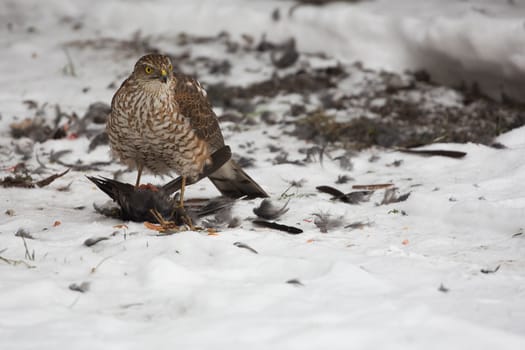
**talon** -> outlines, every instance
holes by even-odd
[[[194,226],[191,219],[189,215],[185,214],[182,217],[182,218],[185,223],[189,228],[192,231],[197,231],[198,229],[198,228]]]
[[[183,212],[182,216],[181,216],[183,221],[184,221],[191,231],[196,231],[197,229],[193,224],[191,218],[186,213],[186,211],[184,205],[184,195],[186,183],[186,176],[182,176],[182,182],[180,191],[180,195],[179,204],[177,208],[177,210],[182,210]]]
[[[178,205],[174,207],[172,212],[170,218],[174,218],[178,221],[176,213],[178,214],[180,219],[190,230],[195,231],[202,230],[202,228],[194,226],[191,218],[186,212],[184,205],[184,193],[186,182],[186,178],[184,175],[182,178],[182,183]],[[151,214],[159,224],[158,226],[149,223],[148,227],[156,230],[160,232],[166,233],[175,230],[179,233],[180,229],[176,222],[167,220],[160,214],[158,210],[154,209],[150,209],[149,211]],[[137,189],[145,189],[150,190],[155,192],[160,190],[155,186],[149,183],[144,185],[137,185]],[[175,212],[179,211],[179,213]]]
[[[139,188],[141,176],[143,169],[142,163],[137,166],[138,169],[136,181],[135,185],[135,189]]]
[[[166,233],[179,232],[180,230],[179,226],[174,222],[172,221],[165,220],[161,214],[155,209],[149,209],[150,213],[152,214],[159,224],[160,225],[156,225],[148,223],[149,225],[144,224],[146,225],[144,226],[162,233]]]

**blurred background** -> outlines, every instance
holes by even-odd
[[[130,39],[139,33],[141,38],[160,35],[173,36],[182,32],[198,35],[215,35],[224,30],[234,37],[246,34],[258,39],[263,33],[271,40],[295,39],[299,50],[306,52],[320,52],[347,62],[361,61],[365,67],[399,72],[405,70],[427,70],[435,81],[451,85],[475,84],[495,99],[505,95],[521,101],[525,99],[522,93],[525,74],[525,2],[518,0],[495,1],[485,0],[396,0],[358,0],[342,1],[320,0],[289,1],[265,0],[203,0],[187,1],[165,0],[115,0],[73,1],[3,0],[0,5],[1,40],[4,51],[30,49],[33,41],[47,41],[44,47],[57,50],[59,46],[73,40],[111,38]],[[17,61],[12,54],[4,57],[4,61]],[[35,55],[43,49],[34,47]]]
[[[341,141],[355,149],[376,145],[387,147],[414,146],[436,142],[476,142],[491,144],[494,137],[501,133],[525,124],[524,102],[525,74],[525,1],[453,0],[365,0],[340,1],[318,0],[204,0],[186,1],[164,0],[113,0],[73,1],[5,0],[0,3],[0,44],[5,65],[0,69],[1,103],[5,132],[8,124],[28,115],[25,106],[41,107],[59,105],[62,112],[81,114],[95,102],[109,103],[115,91],[131,70],[138,57],[148,52],[160,52],[171,56],[176,70],[192,75],[201,80],[221,120],[232,120],[232,114],[244,119],[261,116],[265,122],[295,125],[298,137],[309,140],[315,138],[321,143]],[[298,117],[288,122],[284,119]]]

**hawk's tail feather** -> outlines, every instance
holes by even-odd
[[[242,169],[234,160],[231,159],[222,166],[222,167],[210,175],[209,178],[219,191],[224,195],[231,198],[238,198],[242,197],[255,198],[265,198],[270,196],[246,173]]]
[[[232,160],[229,160],[219,169],[207,176],[221,193],[223,195],[230,198],[238,198],[242,197],[253,198],[265,198],[269,196],[250,176],[246,174],[238,164]],[[166,193],[170,194],[180,190],[182,183],[182,177],[178,177],[162,187],[162,188]],[[198,180],[190,183],[196,182],[206,176],[201,176]]]
[[[236,162],[231,159],[231,152],[229,146],[224,146],[212,154],[211,159],[211,165],[205,167],[198,179],[189,179],[188,184],[194,183],[205,177],[209,177],[212,182],[223,195],[227,197],[234,198],[246,197],[251,198],[264,198],[269,197],[267,193],[247,174],[242,169]],[[181,189],[182,182],[182,177],[178,177],[162,187],[166,194],[171,194]]]

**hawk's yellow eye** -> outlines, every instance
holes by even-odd
[[[168,71],[170,72],[173,71],[173,66],[170,64],[168,67]]]
[[[146,74],[152,74],[153,72],[153,68],[149,66],[146,66],[145,69]]]

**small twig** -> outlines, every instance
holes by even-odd
[[[287,198],[291,196],[292,195],[287,195],[287,192],[293,187],[295,186],[293,184],[289,184],[291,185],[282,193],[281,194],[279,197],[279,199]]]
[[[99,166],[107,166],[112,164],[114,162],[108,161],[96,161],[92,163],[88,164],[73,164],[64,162],[60,160],[55,160],[55,162],[65,167],[71,168],[72,169],[76,171],[98,170],[100,170]]]
[[[69,75],[75,77],[77,76],[76,73],[74,64],[70,55],[69,54],[68,50],[65,48],[64,47],[64,52],[66,56],[67,60],[67,64],[66,65],[63,69],[63,71],[65,75]]]
[[[25,265],[28,268],[35,268],[35,266],[27,263],[26,261],[20,260],[15,260],[7,258],[0,256],[0,260],[10,265],[16,265],[14,266],[21,264]]]
[[[25,258],[31,261],[34,261],[35,259],[35,253],[33,249],[32,255],[29,251],[29,249],[28,247],[25,239],[24,236],[19,236],[22,238],[25,250]]]
[[[344,227],[344,228],[357,229],[361,229],[367,226],[371,226],[373,222],[369,221],[365,221],[367,222],[361,221],[357,221],[345,226]]]
[[[81,296],[81,294],[77,296],[74,300],[68,307],[68,308],[72,309],[77,303],[79,300]]]
[[[91,272],[92,274],[96,272],[96,271],[104,262],[114,256],[109,256],[104,258],[95,266],[96,267],[91,268]]]

